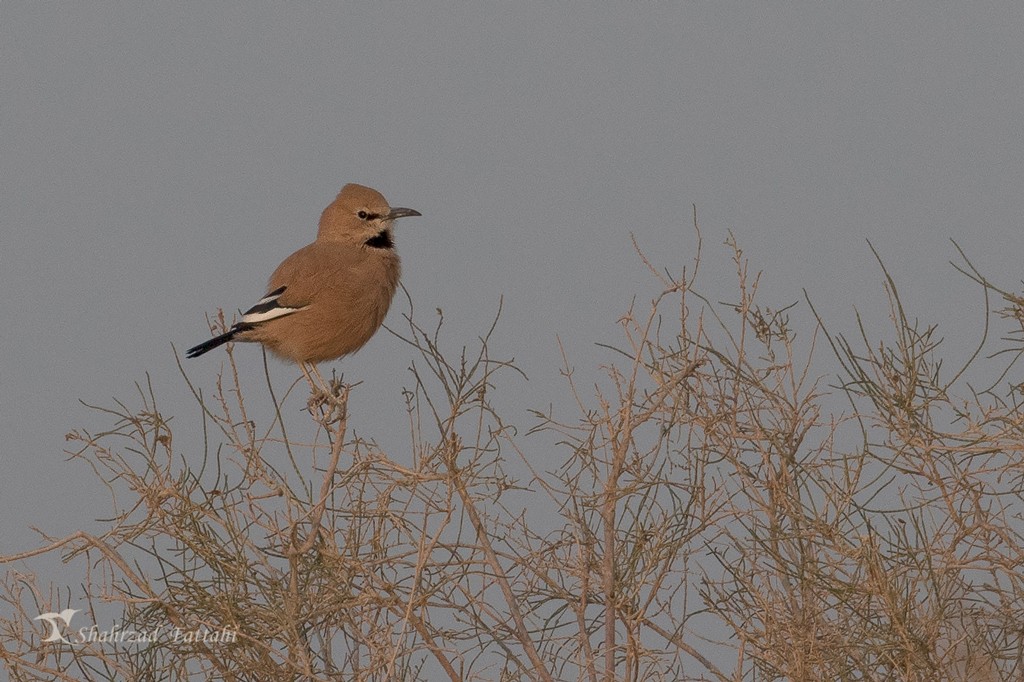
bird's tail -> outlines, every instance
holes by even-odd
[[[194,358],[233,340],[238,333],[245,330],[238,325],[236,325],[227,332],[206,341],[191,348],[186,351],[186,358]]]

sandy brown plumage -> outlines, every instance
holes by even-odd
[[[242,319],[227,332],[187,350],[186,357],[195,357],[230,341],[260,342],[278,357],[301,364],[313,364],[338,358],[356,351],[370,339],[383,322],[398,284],[400,273],[400,260],[394,248],[393,225],[396,218],[421,215],[412,209],[392,208],[378,191],[360,185],[348,184],[322,213],[317,240],[292,254],[281,263],[270,278],[266,296],[244,314]]]

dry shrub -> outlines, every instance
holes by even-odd
[[[737,287],[729,302],[715,303],[698,293],[699,248],[688,272],[664,274],[640,255],[662,289],[650,305],[634,305],[620,321],[623,334],[594,386],[581,384],[567,357],[563,367],[569,398],[555,409],[536,412],[525,434],[499,414],[491,398],[518,370],[489,352],[494,326],[475,345],[453,355],[442,350],[441,324],[427,331],[409,313],[404,337],[414,350],[413,385],[406,393],[409,450],[390,453],[352,431],[347,405],[359,395],[341,382],[298,412],[298,391],[245,393],[231,354],[210,394],[190,381],[203,421],[188,427],[189,447],[179,451],[150,386],[139,391],[138,404],[96,409],[110,427],[100,433],[72,432],[74,458],[87,461],[112,492],[113,516],[100,536],[81,532],[4,560],[12,565],[3,584],[2,655],[10,679],[238,679],[927,680],[1017,680],[1021,673],[1021,452],[1024,435],[1017,385],[1001,379],[985,392],[971,388],[969,367],[945,372],[936,331],[907,317],[892,279],[882,270],[892,315],[889,341],[829,334],[821,322],[797,338],[787,308],[760,306],[746,257],[730,238]],[[48,631],[36,614],[78,607],[77,622],[98,623],[114,607],[120,629],[159,633],[149,645],[42,642]],[[1021,348],[1023,299],[995,288],[965,261],[961,269],[1008,306],[998,314],[1017,332],[997,342],[985,338],[969,364],[987,370]],[[81,585],[43,587],[31,572],[34,557],[55,554],[75,566]],[[235,633],[235,642],[174,641],[174,630]],[[836,360],[820,379],[812,368]]]

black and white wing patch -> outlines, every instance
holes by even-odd
[[[283,286],[269,293],[256,304],[244,313],[239,326],[251,327],[271,320],[286,316],[305,309],[309,306],[295,307],[282,306],[278,301],[288,287]]]
[[[241,321],[234,324],[228,331],[205,342],[186,350],[186,357],[194,358],[226,343],[234,341],[238,336],[262,323],[303,310],[307,307],[287,307],[279,304],[278,300],[287,288],[283,286],[274,291],[270,292],[254,306],[244,313]]]

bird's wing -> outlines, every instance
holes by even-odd
[[[355,274],[360,262],[365,259],[365,254],[357,247],[343,243],[317,241],[297,251],[284,260],[270,277],[267,289],[275,292],[284,287],[287,291],[280,296],[278,304],[293,308],[300,308],[315,305],[327,290],[335,290],[339,287],[352,288],[358,279]]]
[[[244,313],[240,325],[249,327],[275,319],[289,315],[304,309],[306,306],[285,305],[281,300],[287,290],[288,286],[280,286],[263,297],[259,302]]]

